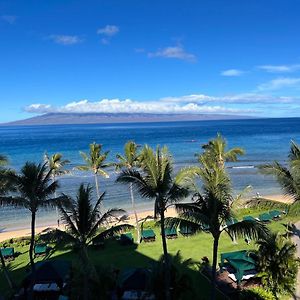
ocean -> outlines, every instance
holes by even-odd
[[[22,126],[0,127],[0,153],[8,156],[10,160],[10,166],[18,171],[26,161],[42,162],[43,154],[47,151],[50,155],[57,152],[62,153],[65,159],[72,161],[68,168],[73,172],[60,178],[60,191],[73,196],[81,182],[94,184],[94,177],[87,172],[74,171],[74,167],[83,163],[79,151],[88,152],[89,144],[95,141],[103,145],[103,151],[110,150],[108,161],[113,162],[117,153],[122,153],[124,145],[127,141],[132,140],[141,145],[147,144],[154,147],[159,144],[168,146],[174,160],[176,169],[197,163],[195,153],[201,152],[201,146],[209,140],[215,137],[218,132],[222,134],[228,142],[229,148],[240,146],[245,149],[246,155],[242,156],[238,162],[227,164],[233,182],[233,186],[236,193],[242,191],[246,186],[251,185],[252,189],[249,196],[254,195],[258,192],[262,195],[281,194],[281,189],[272,177],[259,174],[257,169],[258,165],[276,160],[282,163],[286,162],[291,139],[300,143],[300,118],[283,118],[281,119],[264,119],[205,121],[154,123],[70,125],[34,126]],[[104,204],[106,208],[117,207],[126,209],[131,212],[128,189],[124,186],[115,182],[117,174],[110,168],[110,179],[100,178],[100,191],[106,191]],[[30,214],[26,210],[9,207],[0,207],[0,230],[14,230],[30,226]],[[37,219],[38,225],[49,225],[56,222],[56,213],[52,210],[40,210]],[[153,205],[152,201],[136,197],[138,210],[152,209]]]

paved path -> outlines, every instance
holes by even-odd
[[[295,233],[292,237],[292,241],[296,244],[297,248],[297,255],[299,259],[300,257],[300,222],[298,222],[294,224],[295,226]],[[300,269],[299,269],[297,277],[297,282],[296,291],[294,299],[300,299]]]

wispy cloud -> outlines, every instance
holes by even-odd
[[[79,36],[75,35],[50,35],[48,38],[55,42],[55,43],[63,45],[72,45],[77,44],[83,42],[83,41]]]
[[[0,19],[12,25],[13,24],[16,22],[17,18],[17,16],[13,15],[2,15],[1,17],[0,15]]]
[[[257,68],[270,73],[285,73],[294,72],[300,70],[300,64],[293,64],[291,65],[262,65],[257,67]]]
[[[107,45],[110,44],[110,39],[111,41],[112,37],[119,33],[119,27],[115,25],[106,25],[106,26],[97,30],[97,34],[101,35],[102,36],[101,40],[100,40],[103,45]]]
[[[244,74],[244,71],[236,69],[227,69],[229,70],[225,70],[221,72],[222,77],[223,76],[232,77],[236,77],[240,76]]]
[[[258,90],[262,91],[273,90],[277,90],[285,88],[293,88],[295,87],[300,88],[300,77],[296,78],[288,77],[283,77],[281,78],[277,78],[262,84],[258,86]]]
[[[183,60],[191,62],[195,62],[197,60],[195,55],[187,52],[182,45],[178,45],[176,46],[172,46],[160,49],[159,48],[156,52],[152,52],[148,53],[148,56],[151,57],[160,57],[178,59]]]
[[[100,27],[97,31],[97,34],[100,34],[111,37],[112,36],[116,35],[119,31],[119,27],[115,25],[106,25],[105,27],[101,28]]]
[[[240,109],[230,108],[219,105],[202,105],[194,103],[172,103],[160,101],[152,101],[148,102],[136,101],[129,99],[122,100],[118,99],[101,99],[103,100],[92,102],[93,101],[84,100],[72,102],[60,107],[56,107],[46,104],[33,104],[26,107],[25,110],[27,112],[40,114],[56,112],[65,113],[152,113],[161,114],[165,113],[170,114],[188,114],[211,113],[228,113],[232,114],[251,113],[255,110],[247,109]]]
[[[295,98],[283,96],[277,96],[279,97],[269,95],[254,93],[242,93],[244,94],[239,94],[224,96],[212,96],[201,94],[196,94],[188,95],[177,97],[166,97],[161,99],[161,101],[169,103],[189,103],[206,104],[210,103],[231,104],[249,104],[282,103],[291,103],[299,100],[299,98]]]

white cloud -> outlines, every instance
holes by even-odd
[[[196,56],[193,54],[186,52],[182,45],[176,45],[178,46],[173,46],[160,49],[157,51],[148,53],[148,56],[151,57],[158,57],[173,58],[187,61],[194,62],[196,61]]]
[[[73,35],[50,35],[52,36],[47,37],[55,42],[55,43],[63,45],[72,45],[77,44],[82,42],[83,40],[78,37],[79,36]]]
[[[242,76],[241,75],[245,72],[237,69],[227,69],[229,70],[225,70],[221,72],[222,77],[223,76],[232,77]]]
[[[112,36],[116,35],[119,31],[119,27],[115,25],[106,25],[106,26],[97,30],[97,34],[99,34],[111,37]]]
[[[12,25],[13,24],[16,22],[17,16],[13,15],[2,15],[1,17],[0,15],[1,20],[2,20]]]
[[[160,100],[164,102],[175,103],[190,103],[188,102],[201,104],[212,103],[219,103],[228,104],[232,103],[237,104],[243,104],[266,103],[290,103],[299,99],[289,97],[281,96],[276,97],[274,96],[262,94],[254,93],[246,93],[242,94],[238,94],[225,96],[210,96],[202,94],[197,94],[187,95],[179,97],[165,97]]]
[[[270,81],[262,84],[258,86],[258,90],[262,91],[269,90],[278,90],[283,88],[287,88],[296,87],[300,88],[300,78],[283,77],[281,78],[277,78]]]
[[[300,70],[300,64],[294,64],[292,65],[264,65],[258,66],[258,68],[267,72],[272,73],[283,73],[294,72],[298,70]]]
[[[68,113],[140,113],[171,114],[188,114],[211,113],[231,113],[229,114],[253,113],[255,110],[246,109],[246,110],[224,107],[220,105],[215,105],[211,106],[205,105],[201,105],[194,103],[174,103],[162,101],[153,101],[147,102],[135,101],[128,99],[123,100],[117,99],[101,99],[103,100],[92,102],[87,100],[75,101],[59,107],[55,107],[45,104],[34,104],[27,106],[24,110],[27,112],[40,114],[53,112]]]

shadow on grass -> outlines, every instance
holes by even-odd
[[[150,268],[156,260],[139,252],[139,247],[145,246],[136,244],[124,246],[120,245],[117,241],[112,239],[105,242],[105,245],[103,249],[98,249],[92,246],[89,247],[88,252],[91,262],[97,267],[112,267],[121,271],[126,268]],[[195,294],[194,299],[204,300],[209,299],[210,291],[210,284],[208,279],[200,273],[198,269],[185,268],[187,269],[181,270],[188,275],[192,281],[193,291]],[[72,251],[72,247],[60,244],[54,246],[47,256],[42,257],[36,260],[51,260],[55,259],[71,261],[74,266],[78,263],[78,257],[76,251]],[[19,286],[30,270],[29,265],[24,265],[25,260],[29,258],[22,255],[23,261],[18,261],[22,258],[17,258],[10,266],[10,270],[12,277]],[[0,275],[0,295],[7,297],[10,293],[2,272]],[[190,299],[191,291],[186,291],[186,295],[180,299]],[[225,295],[218,293],[217,299],[226,299]],[[148,244],[147,247],[151,247],[153,245]],[[155,241],[154,244],[159,242]]]

